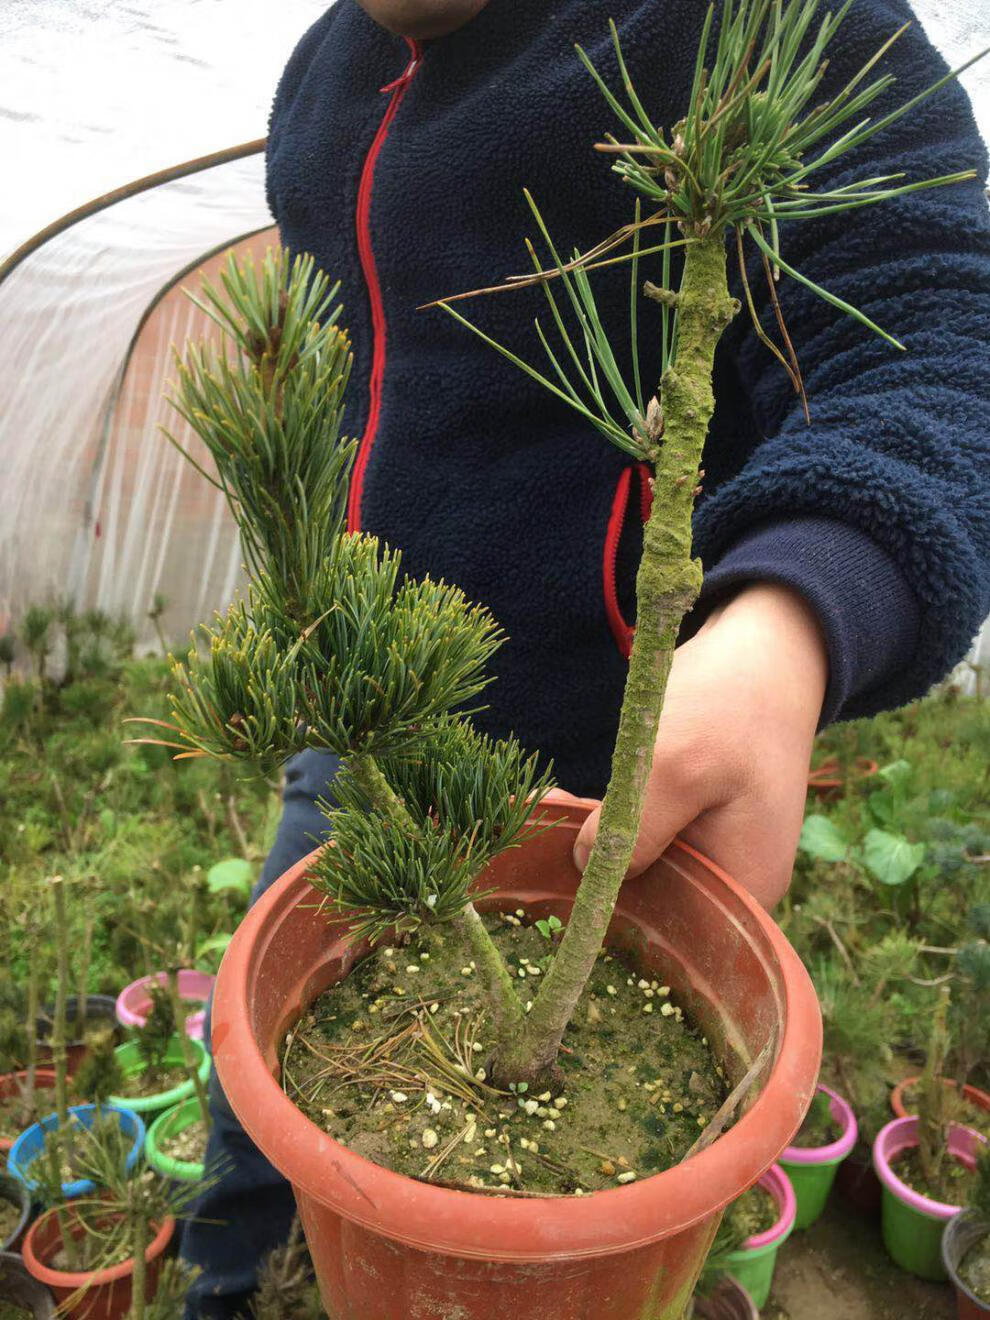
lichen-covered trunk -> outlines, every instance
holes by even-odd
[[[662,444],[655,471],[653,510],[644,530],[643,553],[637,577],[637,622],[607,792],[603,803],[597,838],[582,879],[563,938],[522,1030],[502,1039],[497,1050],[496,1075],[500,1081],[541,1081],[552,1074],[561,1039],[599,954],[638,835],[663,701],[681,621],[698,596],[702,579],[701,562],[692,556],[692,515],[703,449],[714,404],[711,378],[715,346],[738,307],[727,290],[724,234],[715,234],[688,244],[679,296],[677,357],[660,382]]]

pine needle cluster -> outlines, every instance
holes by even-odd
[[[305,747],[333,752],[344,762],[333,804],[324,804],[331,841],[313,876],[336,916],[348,918],[355,934],[379,938],[389,929],[463,917],[479,874],[497,853],[520,842],[551,779],[514,741],[493,742],[476,734],[467,719],[489,679],[485,667],[504,637],[488,610],[471,603],[455,585],[403,575],[400,554],[370,537],[345,530],[346,498],[355,445],[341,433],[350,354],[334,286],[305,258],[294,258],[269,253],[260,269],[230,257],[219,288],[207,284],[198,304],[222,331],[220,343],[190,345],[180,362],[172,403],[206,445],[217,473],[207,478],[223,490],[242,535],[250,586],[204,633],[205,648],[173,662],[176,690],[163,742],[183,757],[207,755],[272,770]]]

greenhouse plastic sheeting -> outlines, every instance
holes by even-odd
[[[171,372],[170,348],[209,326],[175,284],[196,285],[200,274],[188,272],[215,250],[272,225],[264,202],[262,158],[256,155],[143,191],[69,227],[28,255],[0,285],[0,631],[30,603],[71,597],[78,606],[124,612],[138,625],[141,645],[155,644],[147,613],[157,592],[169,599],[164,630],[177,639],[229,601],[239,579],[240,555],[234,527],[221,495],[193,471],[159,433],[163,422],[197,453],[197,445],[160,397]],[[915,11],[950,63],[959,64],[990,40],[987,6],[967,0],[918,0]],[[985,135],[990,134],[990,63],[988,58],[963,76]],[[319,0],[295,0],[284,20],[300,33],[321,6]],[[225,61],[223,44],[205,55],[231,79],[242,60]],[[261,23],[260,0],[250,0],[256,17],[244,30],[249,44]],[[85,114],[98,120],[99,87],[90,89]],[[275,237],[269,228],[246,244],[260,251]],[[31,123],[23,123],[21,155],[31,153]],[[162,24],[176,17],[166,5],[153,11]],[[180,98],[188,128],[190,98]],[[278,39],[295,40],[281,25]],[[188,0],[175,11],[189,17]],[[990,653],[986,632],[981,651]]]
[[[206,484],[159,431],[162,423],[193,450],[197,443],[161,397],[172,372],[171,348],[210,325],[174,282],[181,272],[233,238],[272,225],[264,200],[260,154],[162,185],[110,206],[50,239],[16,266],[0,287],[0,451],[0,614],[16,619],[28,603],[64,598],[131,617],[151,640],[147,614],[158,591],[170,601],[165,620],[170,636],[180,636],[231,598],[241,559],[232,523],[221,493]],[[198,285],[199,274],[189,274],[180,284]]]

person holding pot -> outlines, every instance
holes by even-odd
[[[591,149],[612,127],[609,112],[573,52],[577,41],[607,77],[614,72],[606,0],[338,0],[300,40],[276,92],[267,150],[267,190],[283,243],[338,278],[355,355],[345,429],[360,440],[350,491],[349,524],[401,548],[406,573],[447,578],[490,609],[508,634],[477,725],[552,757],[558,782],[575,795],[599,797],[605,786],[625,676],[647,476],[549,395],[439,312],[416,309],[438,297],[494,283],[526,264],[517,236],[529,228],[523,186],[532,189],[552,232],[568,233],[583,250],[629,218],[630,194]],[[801,824],[813,737],[824,724],[896,706],[922,694],[962,656],[990,608],[990,223],[982,187],[988,162],[965,93],[954,83],[853,154],[848,177],[905,172],[910,178],[974,169],[973,181],[908,197],[789,230],[788,260],[841,297],[845,292],[907,344],[902,355],[792,282],[783,307],[807,386],[810,425],[786,375],[741,314],[723,337],[715,361],[716,400],[694,530],[706,580],[675,657],[633,871],[644,869],[678,834],[716,861],[769,907],[787,890]],[[294,1210],[290,1188],[249,1143],[214,1080],[209,1158],[225,1169],[186,1227],[181,1251],[201,1272],[189,1294],[187,1317],[233,1317],[247,1304],[262,1256],[286,1238]],[[623,50],[654,123],[675,123],[688,96],[702,14],[694,0],[640,0],[617,19]],[[316,798],[331,793],[335,758],[307,751],[287,766],[283,818],[258,893],[310,850],[324,829]],[[856,0],[834,44],[821,95],[834,94],[912,14],[904,0]],[[939,78],[946,67],[915,22],[883,57],[900,104]],[[518,344],[532,321],[539,290],[478,301],[471,316],[493,339]],[[626,325],[629,283],[620,276],[595,285],[607,325]],[[593,813],[576,841],[575,860],[583,867],[596,829]],[[774,322],[761,270],[750,279],[766,324]],[[654,368],[647,334],[640,332],[643,380]],[[817,186],[842,186],[824,169]]]

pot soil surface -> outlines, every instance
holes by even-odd
[[[193,1163],[203,1163],[205,1158],[208,1134],[205,1122],[200,1119],[176,1133],[166,1136],[164,1140],[158,1140],[158,1148],[163,1155],[172,1160]]]
[[[838,1140],[842,1133],[841,1127],[832,1116],[830,1106],[830,1097],[821,1092],[816,1092],[816,1096],[797,1136],[792,1140],[791,1145],[798,1148],[813,1149],[827,1146]]]
[[[147,1068],[125,1075],[119,1087],[114,1089],[117,1095],[127,1098],[143,1098],[157,1096],[180,1086],[189,1078],[184,1066],[178,1065],[167,1065],[160,1067]]]
[[[0,1299],[0,1320],[32,1320],[32,1313],[28,1310],[7,1301]]]
[[[912,1147],[900,1153],[891,1163],[891,1167],[898,1178],[914,1191],[933,1200],[955,1206],[965,1206],[968,1202],[969,1190],[975,1176],[974,1171],[958,1161],[948,1156],[941,1160],[938,1175],[933,1184],[926,1179],[923,1172],[918,1147]]]
[[[959,1268],[959,1274],[963,1281],[982,1302],[990,1304],[990,1232],[968,1251]]]
[[[23,1211],[21,1206],[0,1196],[0,1242],[7,1241],[17,1228]]]
[[[0,1135],[10,1140],[14,1139],[36,1120],[38,1109],[37,1098],[43,1092],[37,1092],[35,1102],[29,1110],[20,1094],[0,1098]],[[48,1098],[52,1100],[52,1092],[47,1092]]]
[[[566,1034],[559,1061],[565,1085],[561,1095],[499,1092],[487,1084],[487,1067],[494,1042],[487,1024],[490,1011],[475,969],[449,928],[420,931],[406,946],[378,949],[317,1000],[285,1040],[282,1075],[286,1093],[310,1119],[359,1155],[407,1176],[491,1191],[557,1195],[581,1194],[661,1172],[682,1161],[729,1091],[706,1039],[690,1025],[664,985],[639,977],[615,956],[601,954]],[[525,999],[534,994],[551,955],[548,941],[535,927],[522,925],[519,914],[489,915],[485,920]]]

